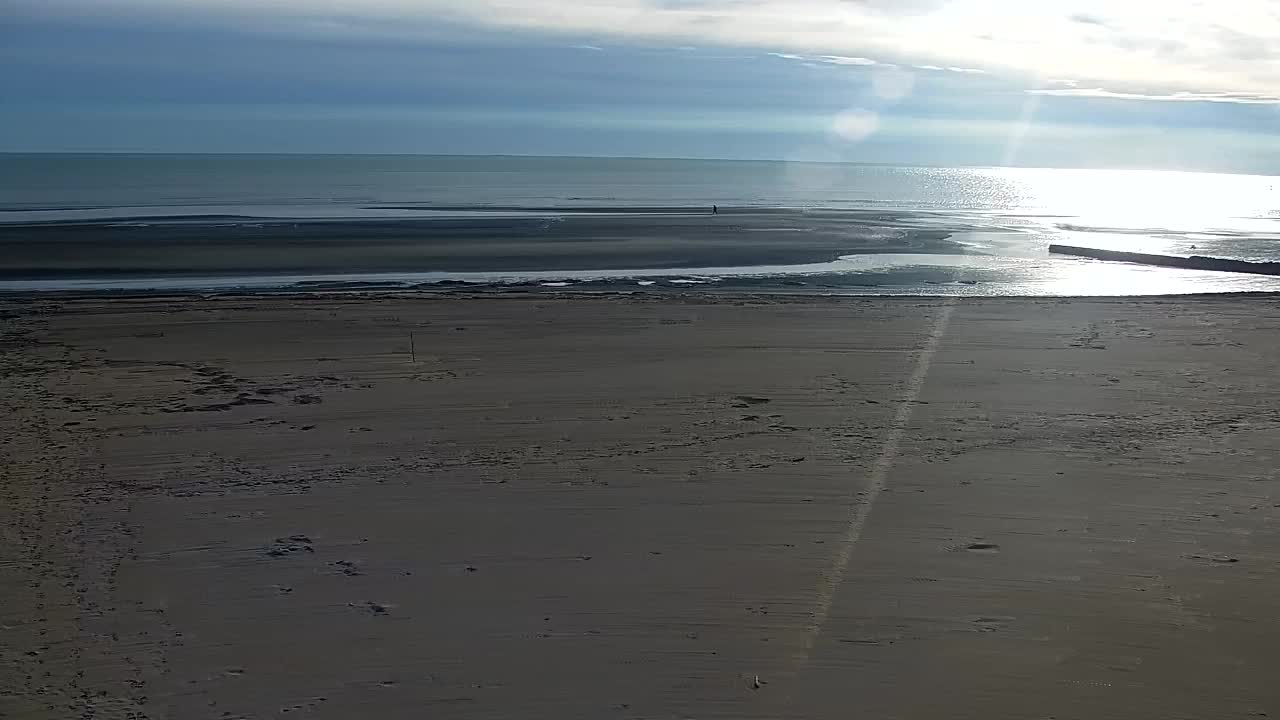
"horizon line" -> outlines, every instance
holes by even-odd
[[[1080,170],[1134,172],[1160,172],[1272,177],[1280,176],[1280,169],[1273,173],[1256,172],[1248,173],[1161,167],[1106,167],[1083,165],[1073,166],[1019,165],[985,165],[960,163],[951,165],[910,163],[866,162],[851,160],[818,160],[763,158],[737,158],[605,155],[494,153],[431,153],[415,152],[393,153],[331,152],[302,152],[188,151],[184,152],[164,151],[60,151],[0,150],[0,156],[155,156],[159,157],[204,156],[248,157],[409,157],[434,158],[510,159],[613,160],[650,161],[800,164],[903,168],[999,170],[1006,169],[1033,170]]]

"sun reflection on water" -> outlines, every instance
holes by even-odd
[[[1280,197],[1272,177],[1185,172],[1122,170],[998,169],[990,171],[1012,183],[1023,209],[1074,218],[1080,226],[1126,230],[1154,230],[1263,232],[1276,230],[1275,220],[1280,216]]]
[[[1076,260],[1064,260],[1053,263],[1042,276],[1041,281],[1025,286],[1028,294],[1084,296],[1176,295],[1212,292],[1275,291],[1280,288],[1280,279],[1269,277],[1182,270],[1144,266],[1128,263]]]

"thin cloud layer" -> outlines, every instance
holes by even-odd
[[[1065,97],[1072,97],[1173,102],[1206,102],[1267,105],[1280,104],[1280,96],[1257,93],[1227,93],[1179,92],[1168,94],[1149,94],[1112,91],[1100,88],[1050,88],[1026,91],[1032,94]]]
[[[243,0],[9,0],[14,12],[69,17],[128,17],[151,21],[218,22],[236,24],[254,31],[440,37],[446,27],[563,36],[594,45],[608,41],[657,42],[673,45],[755,47],[826,63],[914,65],[918,68],[1075,79],[1083,86],[1113,88],[1114,95],[1169,96],[1182,92],[1222,93],[1220,102],[1247,102],[1250,93],[1267,94],[1280,84],[1280,18],[1280,5],[1266,0],[1232,0],[1215,4],[1196,0],[1131,0],[1122,3],[1093,0],[906,0]]]
[[[822,64],[840,66],[867,67],[884,67],[895,68],[899,65],[868,58],[832,55],[808,56],[790,53],[769,52],[769,56],[781,59],[799,61],[811,66]],[[962,74],[981,75],[989,74],[986,70],[953,66],[921,65],[908,65],[910,69],[934,72],[949,72]]]

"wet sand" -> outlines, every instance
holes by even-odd
[[[850,299],[656,296],[381,296],[3,301],[0,305],[0,717],[39,718],[1250,718],[1280,715],[1275,599],[1280,586],[1280,301],[1269,297],[1135,300]]]
[[[965,248],[948,238],[970,225],[959,221],[945,222],[930,214],[830,210],[738,209],[714,215],[707,209],[611,208],[618,213],[597,212],[511,209],[518,213],[465,211],[456,217],[441,209],[442,216],[410,219],[306,219],[227,216],[145,217],[10,223],[0,211],[0,280],[320,275],[374,273],[464,272],[517,273],[646,269],[687,270],[692,268],[794,265],[831,262],[841,255],[895,253],[959,253]]]

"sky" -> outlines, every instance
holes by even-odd
[[[0,152],[268,152],[526,154],[777,159],[915,164],[1149,168],[1280,174],[1280,43],[1280,2],[1251,0],[539,0],[0,0]]]

